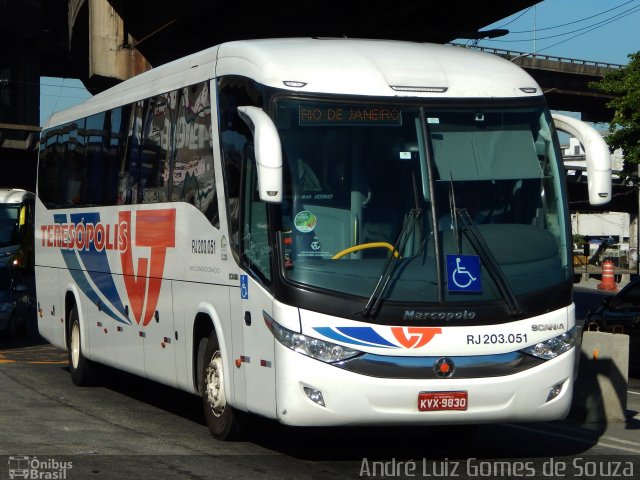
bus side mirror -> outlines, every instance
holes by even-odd
[[[258,187],[260,199],[265,202],[278,203],[282,201],[282,151],[279,136],[276,128],[270,117],[262,109],[252,106],[238,106],[238,112],[240,116],[253,132],[255,153],[258,177]]]
[[[584,148],[586,157],[588,188],[589,201],[591,205],[602,205],[608,203],[611,199],[611,160],[609,148],[600,134],[592,127],[586,123],[572,117],[554,113],[552,115],[556,129],[564,132],[577,138]]]

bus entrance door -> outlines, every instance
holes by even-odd
[[[264,313],[273,316],[273,301],[269,294],[260,284],[250,277],[244,274],[240,276],[241,282],[241,309],[244,346],[244,353],[242,367],[245,371],[245,378],[247,407],[249,411],[273,418],[276,412],[275,395],[275,372],[273,363],[275,338],[268,332],[264,319]]]

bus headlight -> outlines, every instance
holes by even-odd
[[[327,363],[332,363],[337,362],[351,358],[361,354],[362,352],[343,346],[298,333],[285,328],[276,322],[265,314],[264,319],[270,331],[279,342],[286,347],[297,352]]]
[[[575,327],[570,330],[556,337],[550,339],[522,349],[523,352],[532,356],[546,360],[552,359],[569,350],[574,347],[576,339],[576,330]]]

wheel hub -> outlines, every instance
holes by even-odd
[[[221,416],[223,413],[226,406],[226,399],[224,387],[224,380],[222,366],[222,360],[219,351],[215,353],[207,367],[205,379],[206,385],[206,392],[207,400],[211,408],[212,412],[215,416]]]
[[[74,323],[72,328],[71,337],[71,355],[72,365],[75,370],[78,366],[79,362],[80,351],[79,336],[79,327],[77,323]]]

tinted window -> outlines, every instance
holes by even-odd
[[[198,207],[216,227],[219,227],[218,208],[215,186],[215,179],[211,138],[211,109],[208,84],[204,83],[187,87],[181,90],[176,132],[176,151],[173,174],[172,187],[172,201],[186,201]]]
[[[254,82],[249,79],[241,77],[230,76],[221,79],[218,85],[219,91],[220,113],[220,127],[226,190],[227,188],[229,229],[233,246],[238,248],[238,226],[240,185],[241,179],[240,175],[242,160],[246,147],[252,135],[247,125],[240,117],[236,107],[249,105],[262,106],[262,93]]]
[[[159,95],[44,131],[41,139],[38,184],[38,193],[48,208],[68,208],[101,205],[132,204],[177,201],[189,202],[199,208],[215,226],[219,228],[219,222],[211,137],[211,106],[208,82],[195,85]]]

